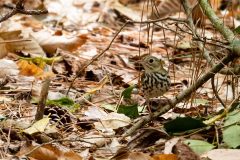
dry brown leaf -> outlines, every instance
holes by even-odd
[[[156,10],[153,11],[150,17],[154,19],[164,17],[170,15],[168,14],[173,14],[179,12],[183,12],[184,10],[182,6],[182,4],[181,0],[164,0],[166,1],[162,1],[157,7],[157,11],[158,9],[157,13]],[[197,0],[188,0],[191,8],[193,8],[193,13],[192,11],[193,19],[196,22],[200,21],[200,24],[204,24],[204,19],[206,19],[206,18],[203,13],[199,5]],[[217,11],[221,3],[221,1],[219,0],[210,0],[210,2],[214,10]]]
[[[168,14],[173,14],[179,12],[183,12],[184,10],[183,8],[180,0],[163,0],[157,7],[158,11],[156,13],[156,10],[153,11],[150,17],[154,19],[159,18],[160,18],[170,15]],[[191,8],[192,7],[193,8],[192,15],[194,22],[198,22],[199,25],[211,25],[210,21],[206,21],[207,17],[203,14],[201,7],[198,5],[198,1],[196,0],[188,0]],[[226,17],[234,17],[234,15],[239,15],[239,11],[240,12],[238,8],[240,2],[237,0],[233,0],[229,3],[232,3],[232,5],[227,6],[227,10],[229,10],[229,13],[226,15],[224,15],[224,23],[232,28],[233,24],[232,20],[227,19]],[[219,11],[220,8],[223,2],[220,0],[210,0],[210,3],[215,12],[217,13],[219,17],[223,17],[223,16]]]
[[[52,34],[46,31],[41,31],[33,34],[33,35],[35,38],[37,40],[44,50],[48,55],[52,55],[55,54],[56,50],[59,48],[63,50],[70,51],[70,52],[74,51],[79,47],[83,45],[87,40],[88,38],[85,34],[74,37],[68,38],[63,35],[61,36],[52,35]]]
[[[193,152],[191,148],[187,145],[180,141],[178,141],[177,144],[176,143],[173,149],[173,153],[175,153],[177,155],[178,159],[179,160],[200,160],[200,158],[197,154]]]
[[[18,156],[22,156],[26,154],[28,154],[28,155],[29,157],[34,158],[38,160],[55,160],[59,159],[76,160],[82,160],[82,158],[76,153],[71,150],[64,148],[66,147],[52,145],[52,144],[43,145],[39,147],[36,144],[35,146],[31,144],[28,144],[22,148],[21,149],[16,155]],[[27,153],[31,153],[29,154]],[[36,148],[37,147],[39,148]]]
[[[133,152],[129,154],[128,159],[131,160],[152,160],[152,158],[148,155],[144,153],[138,152]]]
[[[238,160],[240,156],[240,150],[238,149],[215,149],[213,150],[212,150],[202,155],[201,158],[215,160]]]
[[[24,27],[29,27],[33,28],[34,31],[38,30],[42,30],[43,28],[43,23],[40,21],[39,21],[36,19],[32,17],[23,17],[22,19],[24,20],[22,24]]]
[[[139,13],[134,10],[133,10],[129,7],[127,7],[123,5],[120,3],[118,2],[120,1],[114,1],[112,5],[111,6],[112,8],[118,11],[118,12],[132,20],[139,21],[141,21],[141,19],[145,19],[147,18],[142,18],[140,14],[139,16]]]
[[[153,160],[178,160],[177,155],[173,154],[160,154],[152,156]]]
[[[57,51],[60,57],[61,56],[63,59],[63,61],[59,63],[55,63],[53,66],[53,69],[54,73],[58,74],[62,74],[69,75],[76,74],[80,69],[82,65],[82,59],[80,58],[76,55],[74,55],[67,51],[64,51],[60,49]]]
[[[115,160],[153,160],[150,156],[144,153],[140,152],[132,152],[127,151],[123,152],[122,154],[120,154],[113,158]]]
[[[53,72],[49,71],[48,72],[44,72],[43,68],[44,68],[45,64],[43,67],[38,66],[32,62],[31,61],[23,60],[19,60],[17,63],[18,66],[20,71],[20,74],[26,76],[34,76],[35,78],[42,79],[46,79],[47,77],[51,77],[50,78],[55,76]]]
[[[0,74],[0,78],[2,78],[6,76],[6,75],[11,76],[15,76],[19,74],[19,70],[17,65],[14,61],[5,59],[1,59],[0,62],[0,70],[1,70]]]
[[[115,113],[116,112],[112,112],[110,113],[106,116],[103,118],[101,118],[101,122],[95,122],[94,124],[95,128],[102,131],[111,132],[115,129],[116,129],[129,125],[131,123],[131,119],[123,114]]]
[[[183,11],[185,10],[183,8],[180,0],[164,0],[166,1],[162,1],[157,7],[158,12],[154,11],[151,16],[151,18],[155,18],[159,17],[160,18],[166,16],[170,14],[172,14]],[[197,4],[197,0],[189,0],[190,6],[192,7],[196,5]]]
[[[6,56],[8,52],[7,53],[6,44],[4,42],[4,41],[1,37],[0,40],[0,59]]]
[[[23,33],[22,31],[18,30],[15,31],[3,32],[0,33],[0,37],[4,40],[7,51],[8,52],[10,52],[15,53],[20,51],[31,54],[36,56],[42,55],[40,56],[45,56],[45,54],[41,47],[39,45],[33,37],[27,33]]]

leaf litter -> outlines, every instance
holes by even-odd
[[[156,29],[153,35],[152,42],[149,44],[147,26],[135,24],[128,25],[122,30],[108,50],[80,74],[78,72],[82,67],[108,47],[115,34],[127,19],[140,21],[143,2],[136,3],[117,1],[90,0],[86,1],[74,0],[69,1],[61,0],[45,0],[43,4],[49,11],[49,15],[32,16],[18,14],[2,23],[0,28],[1,46],[1,80],[7,76],[15,79],[2,86],[0,84],[0,103],[1,129],[2,134],[0,138],[1,142],[1,158],[5,158],[11,155],[26,156],[37,159],[63,159],[161,159],[193,158],[197,159],[201,156],[216,159],[212,154],[220,154],[218,149],[212,149],[226,145],[233,148],[239,147],[239,134],[234,134],[232,130],[240,127],[231,125],[221,129],[223,122],[219,120],[215,127],[202,125],[189,129],[188,124],[184,127],[173,127],[182,123],[178,119],[187,119],[189,123],[200,122],[218,114],[220,105],[213,92],[210,81],[206,83],[184,102],[180,103],[173,109],[147,125],[143,126],[134,136],[122,137],[123,133],[131,126],[149,112],[144,109],[144,98],[139,87],[140,73],[135,62],[143,55],[149,53],[165,61],[165,68],[169,70],[172,83],[170,91],[165,94],[165,98],[160,98],[152,102],[157,107],[163,106],[166,100],[173,97],[193,83],[210,67],[201,56],[199,50],[194,44],[191,36],[187,35],[188,28],[181,24],[176,24],[171,21],[164,21],[161,25],[164,29]],[[59,103],[66,94],[70,83],[77,74],[79,76],[75,81],[68,95],[74,102],[72,109],[64,109],[64,115],[71,115],[71,124],[64,124],[60,127],[56,127],[58,122],[47,121],[51,117],[48,111],[43,120],[33,123],[39,97],[41,82],[47,77],[51,76],[51,82],[48,99],[55,100],[51,107],[45,107],[51,109],[68,107]],[[234,83],[235,89],[233,91],[229,76],[217,74],[215,81],[219,95],[227,104],[231,104],[233,98],[240,89],[239,81]],[[22,58],[31,58],[28,64],[34,64],[33,57],[41,57],[43,62],[47,56],[55,58],[58,56],[62,58],[42,66],[38,64],[23,66]],[[220,35],[216,34],[213,30],[207,28],[205,37],[221,39]],[[169,136],[177,136],[186,138],[181,140],[177,139],[175,143],[169,147]],[[225,157],[231,157],[230,153],[238,155],[237,150],[232,149],[220,150],[225,153]],[[134,90],[128,96],[121,96],[127,87],[134,85]],[[235,125],[240,121],[238,117],[231,114],[224,119],[225,123],[233,116]],[[171,123],[172,131],[166,136],[164,125]],[[42,3],[37,1],[27,5],[31,8],[37,6]],[[138,107],[138,114],[132,117],[127,112],[135,112]],[[191,138],[192,134],[199,134],[197,139]],[[11,150],[12,144],[17,144],[16,150]],[[216,46],[217,53],[225,50]],[[175,128],[182,129],[180,133],[174,132]],[[202,145],[200,149],[205,153],[198,151],[198,144]],[[236,107],[239,111],[239,102],[235,102]],[[223,140],[216,137],[213,132],[218,136],[223,136]],[[120,105],[122,112],[117,113]],[[37,74],[41,74],[41,78],[36,78]],[[179,18],[179,13],[172,16]],[[55,129],[48,131],[49,126]],[[21,142],[27,142],[24,147]],[[58,116],[60,121],[63,116]],[[236,140],[231,140],[230,135]],[[44,75],[50,71],[50,75]],[[168,148],[169,152],[163,152]],[[37,71],[33,72],[35,66]],[[146,20],[146,15],[142,18]],[[128,111],[123,109],[128,107]],[[33,147],[37,147],[34,152]]]

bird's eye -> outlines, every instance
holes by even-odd
[[[153,63],[155,61],[153,59],[149,59],[149,63]]]

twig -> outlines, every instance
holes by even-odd
[[[226,107],[226,106],[220,97],[219,97],[217,89],[214,82],[215,76],[214,74],[213,77],[211,79],[211,83],[213,91],[214,94],[219,101],[223,106],[225,109]]]
[[[217,148],[218,148],[220,144],[219,141],[219,134],[217,126],[214,126],[215,130],[216,140],[217,144]]]
[[[6,5],[3,6],[11,9],[12,9],[12,10],[0,18],[0,23],[8,19],[18,13],[30,15],[37,15],[46,14],[49,12],[46,10],[25,10],[24,8],[24,4],[23,4],[25,0],[19,0],[16,5],[15,7],[11,7]]]
[[[16,8],[18,13],[30,15],[37,15],[46,14],[49,12],[45,9],[41,10],[38,9],[34,10],[28,10],[24,9]],[[7,5],[9,4],[4,4],[3,7],[10,9],[15,9],[15,7],[13,6]]]
[[[9,82],[10,78],[7,76],[6,75],[0,83],[0,89],[3,87]]]
[[[14,40],[5,40],[1,42],[0,43],[0,44],[9,43],[21,42],[26,41],[32,41],[29,39],[18,39]]]
[[[40,98],[37,109],[37,112],[35,116],[35,121],[42,119],[44,114],[44,110],[48,94],[50,84],[50,80],[51,81],[49,77],[47,77],[45,81],[44,80],[42,86],[41,91]]]

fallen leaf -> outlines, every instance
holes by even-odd
[[[29,32],[24,32],[20,30],[15,30],[17,31],[1,32],[0,33],[0,39],[1,37],[4,41],[0,43],[6,42],[5,43],[5,45],[8,52],[10,52],[15,53],[20,51],[23,52],[29,53],[34,56],[44,56],[46,55],[36,40],[31,36]]]
[[[15,155],[17,156],[21,156],[27,154],[28,154],[28,157],[34,158],[38,160],[58,160],[62,159],[73,160],[82,160],[81,156],[78,155],[78,154],[71,150],[59,145],[47,144],[41,146],[37,145],[28,144],[21,148],[21,150]]]
[[[94,124],[96,129],[104,131],[108,130],[108,131],[122,127],[129,125],[131,123],[131,119],[123,114],[120,114],[112,112],[110,113],[106,116],[100,119],[101,122],[95,122]]]
[[[49,55],[53,55],[55,54],[57,49],[59,48],[63,50],[70,51],[70,52],[74,51],[79,47],[83,45],[87,40],[88,39],[86,35],[84,34],[73,37],[69,37],[69,38],[63,35],[61,36],[56,36],[46,31],[41,31],[33,33],[33,35],[45,52]]]
[[[5,44],[3,39],[1,37],[0,40],[0,59],[6,56],[8,53],[6,46],[6,44]]]
[[[240,154],[240,150],[238,149],[214,149],[216,150],[212,150],[202,155],[201,158],[205,158],[213,160],[239,160]]]
[[[178,159],[177,155],[173,154],[157,154],[159,155],[154,155],[152,156],[153,160],[178,160]]]
[[[48,71],[46,72],[43,70],[47,67],[45,62],[43,61],[41,61],[37,66],[36,64],[31,61],[33,60],[20,60],[17,62],[17,66],[18,65],[20,70],[20,74],[26,76],[34,76],[36,78],[41,79],[45,79],[49,77],[51,78],[55,76],[55,75],[52,71]]]
[[[17,64],[18,64],[20,70],[20,74],[22,75],[29,76],[38,76],[42,74],[43,74],[44,71],[42,71],[44,70],[30,61],[23,60],[19,60]]]
[[[30,127],[24,130],[23,132],[27,133],[27,134],[31,135],[35,133],[41,132],[45,132],[44,131],[48,125],[50,120],[50,118],[44,118],[36,122]]]
[[[136,152],[126,151],[122,153],[121,153],[116,156],[114,156],[114,160],[126,160],[124,159],[129,160],[153,160],[150,156],[145,153],[140,152]]]
[[[17,65],[14,61],[5,59],[1,59],[0,62],[0,70],[1,70],[0,74],[0,78],[2,78],[6,76],[7,75],[11,76],[15,76],[19,74],[19,70]]]

